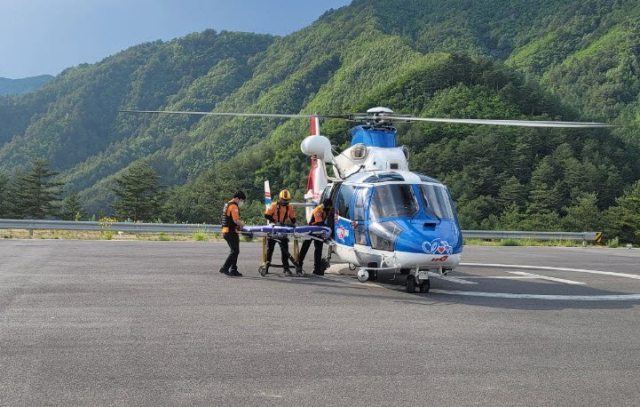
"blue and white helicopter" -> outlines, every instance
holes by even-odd
[[[324,261],[327,268],[334,252],[354,270],[359,267],[358,279],[362,282],[376,279],[379,271],[405,274],[407,292],[428,292],[430,287],[429,272],[445,274],[459,265],[463,248],[463,239],[454,204],[448,189],[439,180],[408,170],[409,149],[395,144],[397,131],[393,126],[393,122],[430,122],[540,127],[596,128],[612,127],[605,123],[577,122],[426,118],[399,115],[384,107],[374,107],[363,114],[327,115],[236,113],[159,111],[124,111],[126,112],[284,118],[311,118],[311,134],[301,142],[301,151],[312,159],[306,195],[308,221],[313,207],[326,198],[332,198],[335,210],[328,254]],[[330,140],[320,134],[319,118],[342,119],[359,123],[351,129],[351,146],[341,153],[334,152]],[[294,237],[301,237],[300,232],[284,230]],[[333,177],[327,173],[327,164],[333,165]]]

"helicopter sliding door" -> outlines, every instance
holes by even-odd
[[[335,208],[336,212],[334,222],[334,238],[337,244],[353,247],[355,239],[354,238],[354,232],[351,219],[353,208],[353,202],[355,187],[351,185],[346,185],[344,184],[340,186],[335,199]]]
[[[352,225],[355,227],[354,232],[354,244],[359,245],[369,245],[366,232],[367,227],[366,222],[368,219],[367,209],[369,205],[370,193],[369,195],[370,189],[366,187],[358,187],[354,195]]]

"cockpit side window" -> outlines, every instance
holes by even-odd
[[[413,192],[411,185],[401,184],[390,184],[388,185],[375,186],[371,202],[370,217],[372,221],[386,218],[401,217],[412,217],[418,212],[418,202]]]

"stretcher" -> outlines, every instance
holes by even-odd
[[[299,248],[299,242],[302,240],[320,240],[324,242],[330,238],[331,234],[331,228],[324,226],[287,226],[266,225],[262,226],[245,226],[242,230],[242,234],[249,234],[255,237],[262,237],[262,263],[258,270],[262,277],[269,273],[269,268],[284,268],[283,264],[275,264],[267,262],[267,241],[273,240],[279,243],[285,250],[286,254],[291,262],[293,267],[298,268]],[[285,239],[293,239],[293,254],[290,253],[287,245],[282,246]],[[328,259],[326,263],[328,265]]]

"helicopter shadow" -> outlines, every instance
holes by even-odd
[[[278,284],[303,286],[305,285],[315,287],[336,288],[362,291],[366,291],[368,287],[362,286],[360,287],[356,285],[348,285],[332,280],[328,280],[321,277],[304,275],[306,276],[287,276],[279,274],[270,274],[264,277],[260,276],[244,276],[240,278],[243,280],[247,280],[258,281],[271,284]]]

